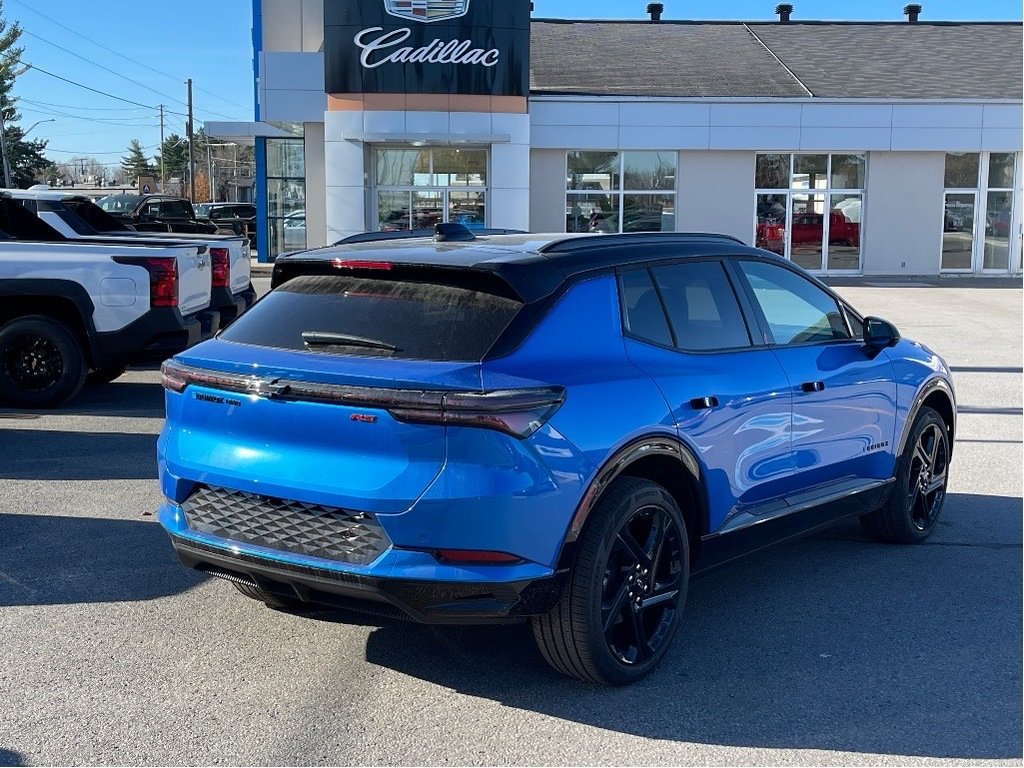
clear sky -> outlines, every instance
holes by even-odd
[[[34,127],[30,137],[49,139],[48,157],[57,161],[85,154],[116,166],[131,139],[137,137],[152,155],[159,142],[158,104],[167,106],[167,132],[183,133],[187,77],[195,81],[196,121],[253,119],[251,0],[14,0],[3,0],[3,16],[23,25],[24,60],[61,77],[110,95],[102,95],[33,70],[20,77],[16,86],[24,129],[41,120],[54,120]],[[903,0],[793,0],[795,19],[902,21]],[[665,19],[709,19],[774,20],[775,0],[735,0],[711,2],[696,0],[665,0]],[[1022,20],[1021,0],[923,0],[922,20]],[[535,0],[535,16],[565,18],[645,18],[646,0]]]

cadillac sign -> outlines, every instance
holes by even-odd
[[[527,96],[530,30],[530,4],[528,0],[325,0],[325,53],[327,93],[476,94],[494,96]]]

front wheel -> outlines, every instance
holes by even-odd
[[[72,331],[60,321],[44,316],[28,316],[15,319],[0,327],[0,399],[16,407],[29,408],[44,408],[62,405],[78,393],[85,381],[85,359],[81,345]]]
[[[532,619],[534,637],[543,656],[554,669],[582,680],[608,685],[623,685],[637,681],[652,671],[668,650],[677,628],[687,592],[689,573],[689,542],[685,523],[676,501],[662,486],[650,481],[629,477],[617,479],[598,504],[579,541],[575,565],[565,592],[551,613]]]
[[[928,407],[923,407],[916,418],[907,443],[897,465],[895,486],[887,503],[879,509],[862,517],[861,522],[866,531],[875,539],[888,542],[912,544],[924,542],[935,528],[945,501],[949,477],[949,433],[945,422],[936,411]]]

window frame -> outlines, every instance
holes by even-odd
[[[863,323],[863,319],[849,304],[822,282],[785,260],[773,261],[747,256],[740,256],[729,260],[727,267],[734,275],[751,305],[751,309],[765,345],[770,348],[793,348],[823,346],[832,346],[844,344],[863,344],[863,338],[855,335],[849,317],[851,313]],[[801,342],[797,343],[781,343],[776,340],[754,290],[739,264],[744,261],[773,266],[789,272],[826,294],[835,302],[850,338]]]
[[[572,206],[570,201],[590,195],[604,195],[616,201],[615,215],[618,227],[611,234],[623,234],[625,221],[624,212],[625,200],[627,196],[671,197],[673,201],[673,209],[674,229],[660,231],[679,231],[679,171],[680,163],[678,150],[663,149],[567,149],[564,155],[563,175],[565,179],[563,194],[567,219]],[[617,172],[618,184],[614,189],[602,190],[569,190],[569,155],[581,152],[604,152],[617,154]],[[675,183],[671,189],[647,189],[631,188],[626,186],[625,157],[627,153],[647,153],[668,154],[673,156],[675,160],[673,178]],[[566,233],[575,234],[569,231],[567,220],[563,227]]]
[[[753,234],[751,242],[757,243],[759,223],[757,204],[761,195],[773,195],[786,197],[786,222],[784,232],[784,254],[776,254],[792,263],[792,245],[793,203],[795,194],[813,197],[820,194],[824,199],[824,211],[822,215],[822,251],[818,268],[809,270],[814,273],[848,275],[861,275],[864,269],[865,223],[863,213],[865,209],[870,172],[870,152],[866,150],[858,151],[824,151],[779,152],[755,151]],[[861,204],[861,220],[858,224],[858,267],[854,269],[829,268],[829,251],[831,247],[831,220],[832,202],[835,197],[859,197]],[[757,162],[758,156],[789,155],[789,173],[788,186],[779,188],[758,187],[757,182]],[[863,186],[859,188],[833,186],[833,158],[840,156],[859,156],[864,158]],[[795,187],[796,157],[815,156],[826,156],[825,187]]]
[[[624,337],[652,347],[685,355],[706,355],[729,354],[762,350],[766,347],[748,298],[737,283],[729,263],[736,257],[722,256],[684,256],[641,262],[617,267],[614,272],[619,305],[620,329]],[[630,331],[622,277],[625,273],[642,270],[647,272],[652,285],[658,293],[664,319],[670,335],[675,340],[675,331],[653,272],[655,269],[699,262],[717,262],[722,270],[740,312],[750,343],[740,347],[725,347],[708,350],[691,350],[680,347],[675,343],[666,345]]]

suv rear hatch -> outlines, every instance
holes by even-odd
[[[446,431],[449,426],[483,426],[524,436],[537,427],[537,410],[550,410],[561,394],[550,391],[483,392],[480,362],[524,306],[510,291],[450,281],[408,282],[383,272],[375,277],[351,275],[310,275],[294,278],[270,294],[217,338],[176,357],[164,367],[168,419],[159,449],[166,470],[164,492],[180,504],[201,481],[210,486],[373,513],[396,514],[409,509],[443,468],[446,456]]]

